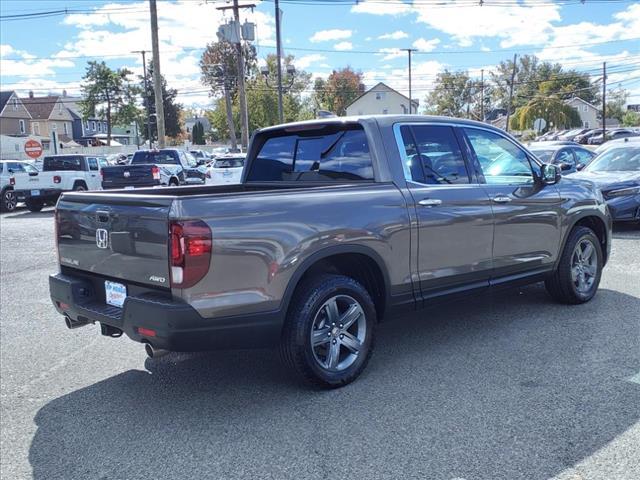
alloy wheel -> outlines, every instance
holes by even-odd
[[[596,249],[591,240],[587,239],[581,239],[575,247],[572,257],[571,266],[571,273],[572,281],[577,291],[582,294],[587,294],[593,287],[598,271],[598,259]]]

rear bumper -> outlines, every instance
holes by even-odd
[[[146,188],[159,186],[161,185],[160,181],[154,180],[153,181],[141,183],[129,183],[131,184],[123,183],[117,183],[115,184],[111,182],[107,181],[103,181],[101,185],[103,190],[123,189],[132,188]]]
[[[53,199],[59,197],[62,193],[62,189],[34,189],[32,190],[24,190],[16,191],[16,195],[20,198],[26,200],[24,201],[31,199],[36,200],[43,199],[41,200]],[[35,192],[38,192],[38,194],[34,195]]]
[[[104,303],[99,294],[94,291],[93,283],[83,278],[61,274],[49,276],[50,295],[55,307],[58,312],[71,318],[74,322],[87,323],[101,323],[121,330],[134,341],[152,344],[154,348],[183,352],[243,348],[262,348],[275,346],[279,341],[283,317],[277,312],[239,317],[226,317],[204,318],[190,305],[154,294],[147,294],[127,297],[122,308],[113,307]],[[155,336],[142,335],[138,332],[140,328],[155,331]]]
[[[631,196],[619,197],[607,200],[607,205],[615,222],[623,222],[627,221],[629,222],[640,221],[640,195],[629,195]]]

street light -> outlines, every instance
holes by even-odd
[[[285,66],[286,76],[288,80],[286,84],[282,81],[281,75],[278,75],[278,82],[275,87],[270,84],[269,79],[270,72],[267,65],[262,66],[260,70],[261,74],[264,76],[265,82],[269,88],[276,88],[278,92],[278,106],[279,122],[283,123],[283,118],[282,95],[289,92],[294,83],[296,72],[294,65],[290,64]]]

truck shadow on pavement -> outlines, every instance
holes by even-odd
[[[551,303],[540,284],[433,308],[380,325],[376,351],[368,368],[359,380],[344,389],[322,392],[294,383],[271,351],[218,352],[203,354],[178,354],[147,362],[148,371],[130,370],[49,402],[36,414],[37,431],[30,449],[29,457],[35,479],[205,478],[218,479],[257,478],[306,478],[545,479],[556,475],[597,451],[637,422],[640,416],[640,385],[625,381],[639,369],[638,326],[639,298],[603,288],[588,305],[568,307]]]

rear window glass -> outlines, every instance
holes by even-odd
[[[179,164],[179,161],[177,153],[173,151],[161,151],[153,152],[143,151],[139,151],[134,154],[130,164]]]
[[[247,181],[372,181],[374,176],[371,157],[367,140],[363,129],[356,127],[348,130],[325,129],[323,133],[311,131],[273,137],[266,140],[253,163]]]
[[[230,159],[219,159],[214,162],[214,168],[239,168],[244,166],[244,159],[228,158]]]
[[[56,156],[54,157],[45,157],[43,161],[43,171],[56,171],[65,170],[76,171],[82,169],[81,156]]]

